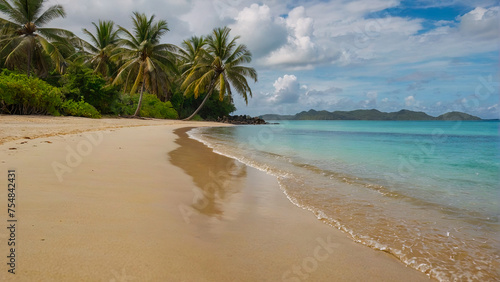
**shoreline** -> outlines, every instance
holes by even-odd
[[[153,124],[149,126],[115,128],[92,132],[13,141],[8,141],[0,145],[0,166],[3,172],[13,167],[18,171],[20,184],[18,198],[19,233],[18,272],[13,281],[25,281],[31,279],[85,281],[105,281],[129,279],[156,281],[182,280],[227,281],[237,279],[241,281],[269,280],[300,281],[307,279],[311,281],[337,280],[422,281],[430,279],[423,274],[405,266],[389,254],[378,252],[354,242],[341,232],[319,221],[309,212],[299,209],[288,200],[279,187],[276,178],[226,157],[217,154],[203,144],[184,135],[187,127],[223,125],[218,124],[174,122],[170,124]],[[52,165],[56,161],[72,170],[64,173],[62,181],[56,177]],[[81,162],[68,163],[69,148],[81,153]],[[4,227],[0,238],[3,242],[8,237]],[[4,263],[0,277],[5,277],[7,271]],[[7,215],[1,214],[0,219],[6,223]],[[6,205],[6,198],[2,196],[1,205]],[[5,176],[0,183],[6,184]]]

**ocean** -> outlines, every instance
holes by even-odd
[[[375,249],[390,253],[407,265],[441,281],[500,281],[500,275],[500,186],[500,160],[499,121],[276,121],[277,124],[194,129],[189,132],[190,137],[205,143],[217,153],[237,159],[246,164],[276,176],[284,193],[295,205],[311,211],[320,220],[346,233],[355,241]]]

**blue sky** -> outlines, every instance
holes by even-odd
[[[378,109],[382,111],[414,110],[436,115],[455,110],[462,111],[485,118],[499,118],[499,97],[500,7],[496,0],[423,0],[419,1],[375,0],[348,1],[344,0],[280,0],[261,1],[235,0],[120,0],[99,1],[50,0],[65,6],[68,15],[66,19],[56,20],[53,25],[63,26],[81,35],[81,27],[91,28],[91,22],[109,18],[122,26],[129,27],[131,11],[141,11],[167,20],[171,31],[164,38],[165,42],[178,44],[191,36],[208,34],[212,28],[226,25],[232,28],[233,34],[241,36],[240,42],[246,44],[254,55],[251,65],[258,70],[259,82],[251,85],[254,94],[247,107],[241,98],[235,96],[236,114],[259,115],[269,113],[292,114],[308,109],[329,110]]]

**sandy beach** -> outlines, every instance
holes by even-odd
[[[2,229],[0,233],[1,281],[425,281],[430,279],[426,275],[408,267],[387,253],[376,251],[354,242],[343,233],[317,220],[313,214],[292,204],[283,193],[274,177],[218,154],[202,144],[187,137],[186,130],[193,127],[223,125],[218,123],[151,120],[110,119],[93,120],[81,118],[0,116],[0,200]],[[7,170],[15,170],[16,177],[15,216],[15,274],[8,273],[10,248],[7,243],[12,234],[7,227],[8,183]]]

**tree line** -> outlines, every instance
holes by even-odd
[[[138,12],[131,14],[132,30],[127,29],[108,20],[100,20],[93,24],[93,30],[82,29],[87,38],[80,38],[66,29],[45,27],[54,19],[67,16],[62,5],[52,5],[45,9],[46,0],[0,0],[0,11],[5,17],[0,18],[0,67],[4,70],[0,79],[0,113],[51,113],[51,111],[35,111],[36,107],[26,107],[27,95],[22,85],[27,83],[34,87],[41,87],[49,94],[31,89],[30,95],[34,97],[40,92],[40,96],[55,95],[61,98],[61,110],[69,115],[73,111],[100,111],[106,113],[123,113],[135,106],[132,116],[144,115],[143,104],[154,105],[161,111],[163,106],[175,108],[181,118],[191,119],[204,111],[204,116],[215,118],[217,114],[228,114],[235,110],[233,102],[233,91],[242,96],[247,103],[252,94],[248,80],[258,81],[256,70],[245,65],[251,62],[252,54],[245,45],[237,43],[239,36],[231,37],[229,27],[215,28],[210,35],[192,37],[182,42],[181,46],[161,43],[161,39],[169,30],[167,21]],[[41,101],[47,97],[36,97]],[[28,108],[32,110],[22,112]]]

